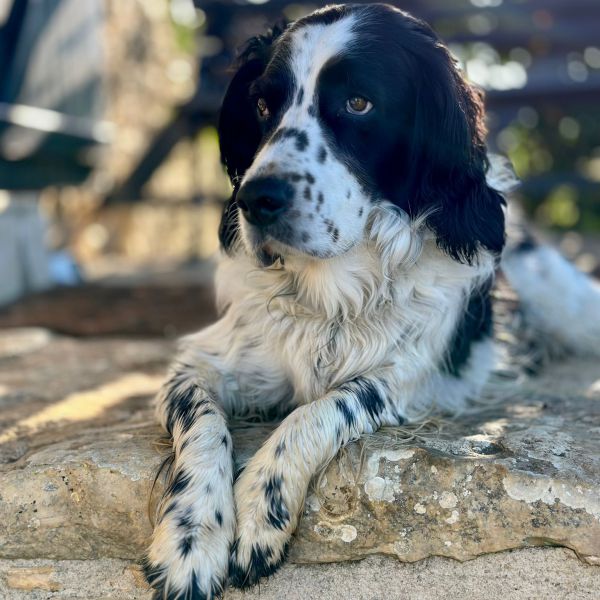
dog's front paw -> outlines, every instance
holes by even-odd
[[[171,498],[154,533],[152,543],[143,564],[144,573],[149,584],[156,590],[154,598],[158,600],[215,600],[221,597],[227,578],[229,556],[235,528],[235,514],[231,495],[228,502],[218,505],[214,497],[203,497],[202,502],[198,501],[188,504],[189,498],[181,495],[178,499]]]
[[[236,540],[232,548],[229,569],[229,580],[232,585],[239,588],[246,588],[254,585],[263,577],[268,576],[277,570],[285,558],[290,538],[296,523],[295,512],[286,500],[287,492],[284,479],[281,475],[265,475],[268,469],[262,470],[261,476],[256,477],[252,469],[247,469],[242,474],[235,487],[237,511],[237,527]]]
[[[143,571],[147,581],[154,590],[152,600],[217,600],[222,598],[225,582],[224,577],[207,579],[201,568],[197,571],[192,568],[177,565],[171,561],[163,563],[154,563],[147,556],[142,562]],[[176,573],[175,577],[170,577],[171,573]]]
[[[248,539],[244,536],[240,536],[235,542],[232,548],[229,566],[229,582],[232,586],[243,589],[248,588],[258,583],[260,579],[271,575],[280,567],[287,553],[287,543],[281,539],[277,540],[273,539],[270,543],[264,541],[259,543]]]

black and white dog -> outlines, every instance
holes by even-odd
[[[235,189],[223,216],[220,234],[225,254],[217,274],[217,296],[223,315],[217,323],[188,338],[158,399],[157,415],[173,441],[174,467],[162,501],[144,570],[159,599],[202,599],[219,597],[227,582],[239,587],[250,586],[277,569],[296,526],[310,480],[346,443],[383,426],[418,420],[433,410],[456,413],[481,390],[494,366],[490,290],[505,242],[504,196],[513,182],[509,169],[487,157],[481,95],[463,79],[446,47],[426,24],[388,5],[333,5],[249,42],[224,100],[220,122],[221,155]],[[526,241],[505,255],[504,269],[535,325],[568,347],[595,351],[600,327],[600,291],[553,251]],[[235,480],[229,415],[263,413],[278,408],[287,416]]]

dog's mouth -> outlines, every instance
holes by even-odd
[[[303,257],[308,259],[323,260],[331,259],[347,252],[354,244],[340,245],[336,248],[314,249],[301,244],[297,245],[292,243],[295,237],[291,230],[287,231],[289,240],[283,241],[273,232],[268,232],[248,226],[245,230],[245,245],[248,252],[261,268],[276,267],[285,267],[286,257],[290,259]]]
[[[263,243],[257,247],[255,251],[257,259],[261,267],[268,267],[272,266],[279,261],[282,266],[284,264],[284,260],[283,256],[274,249],[272,243]]]

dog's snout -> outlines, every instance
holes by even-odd
[[[247,221],[258,226],[265,226],[271,224],[291,206],[294,194],[294,190],[291,184],[286,181],[273,177],[262,177],[245,182],[237,193],[237,203]]]

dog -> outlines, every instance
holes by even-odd
[[[428,25],[404,12],[384,4],[328,6],[292,23],[249,41],[223,101],[219,129],[222,159],[234,189],[223,215],[219,234],[224,253],[216,275],[217,300],[222,316],[216,323],[187,338],[156,403],[158,419],[172,440],[175,461],[157,513],[157,522],[143,569],[157,599],[206,599],[219,597],[228,583],[245,589],[276,570],[283,561],[311,480],[345,444],[382,427],[417,421],[434,410],[456,414],[481,392],[495,364],[490,292],[499,266],[520,294],[525,312],[540,331],[570,349],[596,351],[600,318],[599,289],[551,249],[539,245],[527,234],[505,251],[505,204],[515,180],[507,163],[487,155],[482,94],[465,80],[448,50]],[[228,419],[234,414],[253,415],[275,412],[287,415],[236,478]]]

